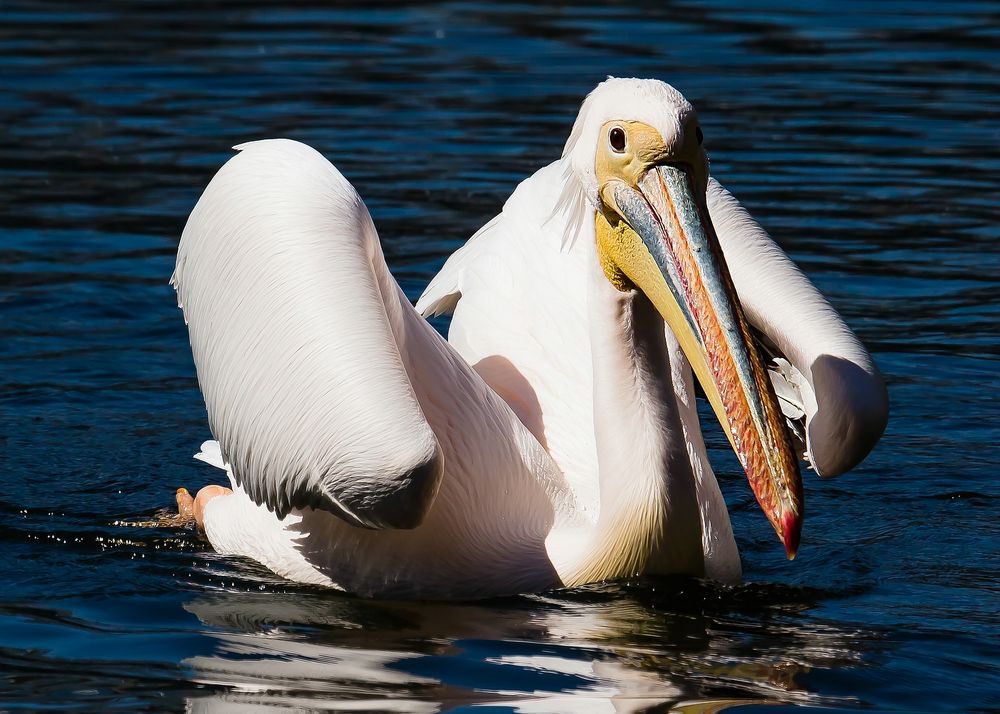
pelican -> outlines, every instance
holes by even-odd
[[[862,461],[878,439],[887,419],[887,391],[870,355],[828,302],[732,196],[711,177],[697,114],[680,92],[661,81],[609,78],[585,98],[561,157],[519,184],[499,213],[450,258],[413,307],[388,270],[369,211],[350,183],[314,149],[286,139],[244,143],[213,178],[190,215],[180,241],[172,283],[182,308],[213,437],[196,457],[227,471],[229,485],[177,496],[219,553],[249,557],[286,578],[374,597],[469,598],[519,593],[647,574],[685,573],[731,583],[741,578],[741,564],[725,502],[707,456],[694,400],[697,380],[737,454],[758,502],[791,558],[798,548],[804,513],[798,448],[822,477],[840,474]],[[452,313],[447,342],[424,318]]]

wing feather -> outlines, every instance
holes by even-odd
[[[888,398],[884,381],[870,354],[833,307],[805,275],[726,189],[711,178],[708,187],[708,207],[736,288],[751,325],[759,331],[759,341],[776,360],[770,375],[786,414],[795,422],[804,416],[806,453],[814,469],[822,476],[834,476],[853,468],[870,452],[882,434],[888,418]]]
[[[213,433],[236,480],[255,501],[283,516],[291,509],[309,507],[329,510],[357,525],[372,527],[411,527],[419,522],[434,496],[441,471],[439,447],[408,380],[386,312],[385,296],[398,294],[388,274],[368,211],[351,185],[326,159],[305,145],[285,139],[248,143],[214,177],[189,217],[180,242],[172,283],[189,327],[192,350]]]

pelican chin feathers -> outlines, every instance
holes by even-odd
[[[804,514],[798,464],[781,416],[805,420],[806,451],[819,473],[832,476],[858,464],[879,437],[886,419],[885,388],[871,358],[826,300],[708,171],[696,115],[687,100],[662,81],[609,79],[588,95],[561,158],[523,181],[497,215],[449,259],[413,309],[386,267],[378,236],[365,205],[346,179],[316,151],[294,141],[276,140],[246,143],[212,180],[193,211],[181,238],[174,277],[214,438],[198,457],[226,470],[234,491],[205,505],[204,530],[217,551],[250,557],[286,577],[372,596],[475,597],[537,590],[646,573],[690,573],[732,582],[740,577],[740,563],[726,506],[707,458],[694,401],[694,380],[700,382],[743,465],[754,494],[791,557],[797,548]],[[421,315],[454,313],[447,342]]]

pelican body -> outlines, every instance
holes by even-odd
[[[756,498],[791,558],[798,547],[804,512],[798,448],[823,477],[840,474],[860,462],[879,438],[888,415],[885,386],[869,354],[827,301],[731,195],[710,176],[697,115],[681,93],[656,80],[608,79],[585,99],[561,158],[522,181],[499,213],[448,260],[413,308],[389,272],[368,210],[349,182],[320,154],[297,141],[273,140],[248,143],[214,177],[192,212],[181,238],[173,282],[184,313],[214,441],[206,442],[197,457],[227,471],[232,491],[201,503],[200,522],[217,552],[249,557],[285,577],[369,596],[463,598],[526,592],[652,573],[686,573],[732,583],[741,577],[740,560],[724,500],[707,457],[694,400],[697,379],[743,466]],[[445,312],[453,315],[447,342],[424,319]]]

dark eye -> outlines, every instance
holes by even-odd
[[[704,137],[702,129],[701,130],[700,126],[696,128],[696,136],[698,145],[703,145]]]
[[[609,133],[609,142],[613,150],[618,153],[624,152],[626,144],[626,135],[624,131],[621,127],[613,127]]]

